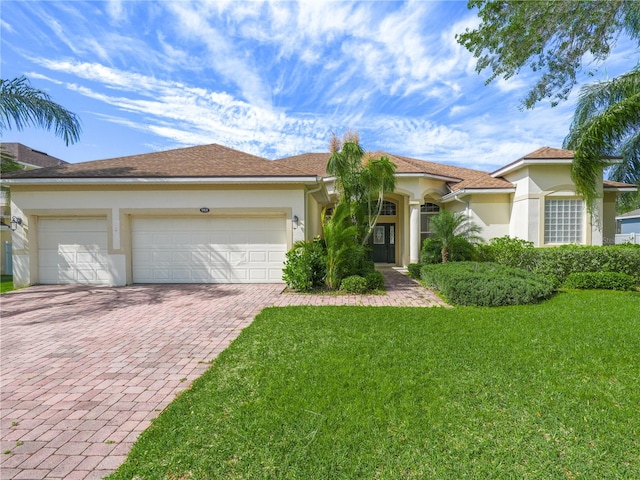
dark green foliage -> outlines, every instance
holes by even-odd
[[[285,266],[283,270],[283,278],[289,288],[300,292],[308,291],[323,285],[326,272],[326,251],[323,241],[316,239],[312,242],[297,241],[293,247],[286,255]]]
[[[408,273],[410,277],[415,279],[418,280],[420,279],[420,271],[424,264],[420,263],[413,263],[408,265]]]
[[[375,264],[370,258],[369,251],[365,248],[360,248],[354,250],[347,261],[346,260],[342,274],[342,278],[353,275],[366,276],[368,273],[375,272]]]
[[[454,262],[476,260],[477,254],[477,246],[462,237],[456,237],[450,244],[448,255],[448,261]],[[442,263],[442,248],[443,244],[441,239],[437,238],[428,238],[424,240],[420,260],[422,264],[429,264]]]
[[[360,294],[365,293],[369,290],[368,285],[367,279],[364,278],[358,275],[353,275],[343,279],[340,286],[340,290],[350,293]]]
[[[544,248],[536,249],[533,258],[533,264],[530,269],[535,272],[548,275],[553,275],[562,284],[571,273],[584,272],[617,272],[640,277],[640,246],[577,246],[570,245],[553,248]]]
[[[506,236],[491,239],[488,245],[484,246],[483,250],[486,252],[486,260],[513,267],[526,268],[531,265],[534,252],[534,247],[533,242],[526,241],[521,239]]]
[[[640,245],[590,246],[567,245],[558,247],[540,248],[534,248],[531,242],[509,237],[499,237],[491,240],[489,244],[483,247],[484,256],[488,260],[508,266],[523,269],[537,273],[554,276],[560,284],[572,273],[581,272],[614,272],[623,273],[636,277],[636,281],[640,281]]]
[[[480,263],[474,262],[454,262],[446,264],[426,265],[421,269],[421,278],[427,286],[435,289],[441,292],[449,302],[459,305],[474,306],[490,306],[519,305],[536,303],[551,297],[555,290],[555,283],[551,278],[533,273],[520,269],[489,262]]]
[[[624,273],[610,272],[581,272],[579,273],[573,273],[569,275],[563,285],[565,288],[582,289],[596,289],[619,290],[634,290],[636,283],[633,277]]]
[[[365,274],[365,278],[367,282],[367,286],[369,291],[384,290],[385,286],[384,277],[380,271],[376,271]]]

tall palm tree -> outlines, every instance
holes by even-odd
[[[77,116],[60,105],[52,101],[48,94],[32,87],[27,77],[22,76],[11,80],[0,79],[0,130],[10,130],[12,126],[21,131],[25,126],[41,127],[46,130],[54,129],[55,135],[64,139],[66,145],[78,141],[81,130],[80,122]]]
[[[617,181],[636,183],[640,182],[640,64],[629,72],[608,81],[599,82],[582,87],[570,131],[564,142],[565,147],[575,151],[572,172],[578,193],[584,197],[590,212],[597,197],[596,179],[600,177],[602,168],[607,167],[606,157],[612,155],[622,155],[624,161],[613,168],[611,178]]]
[[[466,249],[470,248],[473,244],[482,241],[479,235],[481,231],[481,227],[470,221],[464,213],[441,210],[440,213],[432,218],[430,225],[434,238],[441,242],[441,251],[442,263],[448,263],[452,251]]]
[[[332,153],[326,168],[328,173],[335,177],[336,189],[339,193],[339,202],[347,205],[356,228],[359,242],[362,246],[366,245],[370,235],[380,215],[385,194],[394,192],[396,183],[395,175],[396,165],[386,157],[374,158],[367,158],[364,149],[360,146],[358,133],[348,131],[340,141],[334,133],[331,140],[330,149]]]

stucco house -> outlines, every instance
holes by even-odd
[[[135,283],[247,283],[281,282],[284,255],[296,240],[308,240],[321,233],[321,210],[335,202],[334,181],[325,170],[330,153],[310,153],[272,161],[215,144],[111,159],[63,165],[10,175],[3,180],[12,190],[12,212],[24,220],[13,234],[14,281],[15,285],[73,283],[120,285]],[[429,235],[430,218],[442,209],[464,212],[482,228],[485,239],[506,235],[523,238],[539,245],[613,243],[615,232],[615,200],[618,192],[635,190],[636,186],[603,181],[600,186],[602,196],[596,207],[599,221],[591,220],[581,199],[577,197],[569,172],[573,152],[545,147],[491,173],[376,152],[371,155],[387,155],[397,166],[397,189],[388,196],[374,236],[375,260],[403,266],[418,260],[421,241]]]
[[[28,170],[59,165],[67,162],[58,158],[51,156],[44,152],[33,149],[20,143],[1,142],[0,149],[4,153],[8,154],[23,170]],[[4,186],[0,191],[0,273],[5,274],[11,274],[12,265],[11,260],[11,235],[10,224],[11,214],[9,200],[9,196]]]

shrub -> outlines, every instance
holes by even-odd
[[[597,289],[620,290],[634,290],[636,282],[632,276],[623,273],[611,272],[578,272],[569,275],[563,285],[565,288],[580,289]]]
[[[636,277],[636,282],[640,281],[640,248],[628,246],[584,246],[569,245],[553,248],[543,248],[535,249],[531,268],[534,272],[555,276],[560,283],[564,282],[570,274],[585,272],[613,272],[622,273]]]
[[[382,273],[378,271],[374,271],[366,274],[365,278],[367,283],[367,287],[369,291],[378,290],[384,290],[385,286],[384,277]]]
[[[421,270],[421,278],[427,286],[438,290],[452,303],[460,305],[479,306],[494,306],[528,304],[535,303],[550,298],[556,289],[553,279],[546,276],[490,262],[481,263],[471,262],[456,262],[447,264],[425,265]]]
[[[410,277],[415,279],[418,280],[420,279],[420,271],[423,265],[424,264],[418,263],[408,264],[408,273]]]
[[[343,279],[340,286],[340,290],[350,293],[362,294],[368,292],[368,284],[366,279],[358,275],[353,275]]]
[[[474,244],[463,239],[459,238],[457,242],[453,242],[450,247],[449,256],[449,260],[454,262],[476,260],[477,256],[476,249],[477,248]],[[436,264],[442,262],[442,241],[437,238],[426,238],[423,243],[420,258],[421,264]]]
[[[515,268],[531,269],[533,256],[535,252],[533,242],[526,241],[518,238],[514,238],[506,236],[491,239],[488,245],[483,248],[484,253],[487,261],[491,261]]]
[[[326,271],[326,254],[324,244],[320,239],[316,239],[312,242],[299,241],[295,243],[293,247],[286,255],[285,267],[283,269],[283,278],[288,287],[296,291],[308,291],[323,285]]]

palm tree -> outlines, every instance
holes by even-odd
[[[341,202],[334,209],[331,216],[327,221],[325,217],[326,209],[322,213],[323,234],[326,246],[326,271],[325,280],[326,286],[330,289],[338,288],[343,275],[344,267],[353,257],[362,253],[356,241],[357,230],[355,225],[352,223],[349,206],[345,203]]]
[[[610,80],[584,86],[581,90],[570,131],[564,142],[565,147],[575,151],[572,169],[572,175],[579,194],[583,196],[590,212],[597,197],[596,179],[600,177],[602,168],[609,166],[605,157],[613,155],[622,155],[623,161],[612,169],[611,180],[633,183],[640,181],[640,64],[629,72]]]
[[[53,101],[47,93],[32,87],[27,77],[22,76],[11,80],[0,79],[0,130],[10,130],[13,126],[20,131],[26,126],[34,126],[49,130],[53,127],[56,135],[64,139],[66,145],[78,141],[81,130],[80,122],[76,115]]]
[[[464,213],[441,210],[440,213],[432,218],[430,225],[435,239],[441,242],[441,251],[442,263],[448,263],[452,251],[471,248],[473,244],[483,240],[479,235],[481,228],[468,219]]]
[[[359,243],[363,246],[367,244],[370,235],[379,217],[381,212],[385,194],[394,191],[396,183],[395,175],[396,165],[386,157],[375,158],[371,157],[365,159],[366,155],[360,144],[357,132],[348,131],[340,141],[334,133],[331,140],[330,147],[332,153],[326,168],[328,173],[335,177],[336,189],[339,193],[339,201],[347,205],[356,228]]]

